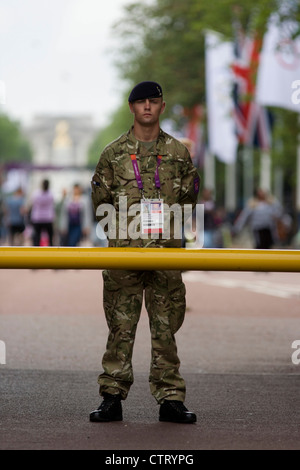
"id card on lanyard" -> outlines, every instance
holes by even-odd
[[[163,233],[164,216],[163,209],[163,200],[159,198],[157,199],[145,199],[143,192],[143,185],[137,162],[136,156],[134,153],[131,157],[133,167],[137,183],[142,195],[141,204],[141,234],[156,234]],[[155,180],[155,185],[159,192],[160,189],[160,182],[158,170],[159,166],[161,162],[162,156],[158,155],[156,169],[154,178]]]
[[[163,233],[163,224],[164,220],[163,205],[163,201],[160,199],[151,199],[147,200],[142,198],[141,203],[141,228],[142,234],[152,234]]]

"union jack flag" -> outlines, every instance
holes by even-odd
[[[238,34],[234,46],[236,59],[232,65],[232,69],[234,77],[233,95],[234,105],[234,117],[237,135],[240,143],[247,146],[258,147],[264,150],[268,150],[271,145],[271,117],[269,112],[255,101],[256,83],[256,75],[259,62],[259,58],[262,41],[257,38],[253,38]]]

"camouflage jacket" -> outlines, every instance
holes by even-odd
[[[193,209],[196,205],[199,188],[199,175],[193,164],[187,148],[179,141],[160,129],[159,136],[151,151],[144,147],[141,142],[136,140],[133,133],[133,128],[105,147],[101,155],[91,182],[92,190],[92,200],[97,219],[104,224],[104,214],[100,207],[112,206],[116,214],[116,223],[115,230],[109,237],[109,246],[125,247],[129,246],[138,247],[153,246],[181,247],[181,239],[174,239],[174,228],[171,221],[171,230],[170,237],[164,239],[161,235],[155,238],[142,236],[135,239],[129,236],[120,235],[119,230],[121,223],[117,216],[122,212],[120,208],[120,201],[126,201],[128,207],[140,204],[141,194],[132,164],[131,156],[135,153],[143,185],[144,197],[148,199],[155,199],[160,196],[164,203],[170,206],[174,204],[182,208],[184,204],[191,205]],[[155,186],[155,173],[157,166],[157,159],[158,155],[162,156],[161,162],[158,169],[160,184],[160,191]],[[125,223],[129,226],[134,217],[128,216]]]

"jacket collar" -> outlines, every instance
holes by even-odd
[[[127,142],[129,153],[139,153],[140,146],[140,142],[135,138],[133,131],[133,125],[128,131],[128,132],[124,134],[121,140],[121,142]],[[156,148],[156,153],[159,155],[166,155],[167,153],[165,146],[166,144],[166,137],[167,137],[164,131],[160,128],[159,131],[159,135],[157,139]]]

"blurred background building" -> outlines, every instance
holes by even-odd
[[[88,162],[88,150],[96,134],[96,130],[93,123],[92,116],[82,115],[75,115],[69,116],[63,115],[53,116],[41,115],[35,117],[31,126],[24,129],[24,132],[28,139],[33,150],[33,158],[31,167],[28,175],[29,181],[29,192],[34,191],[40,184],[41,179],[47,177],[51,182],[51,187],[56,198],[61,197],[62,191],[67,189],[79,181],[84,188],[90,188],[91,171],[87,168]]]

